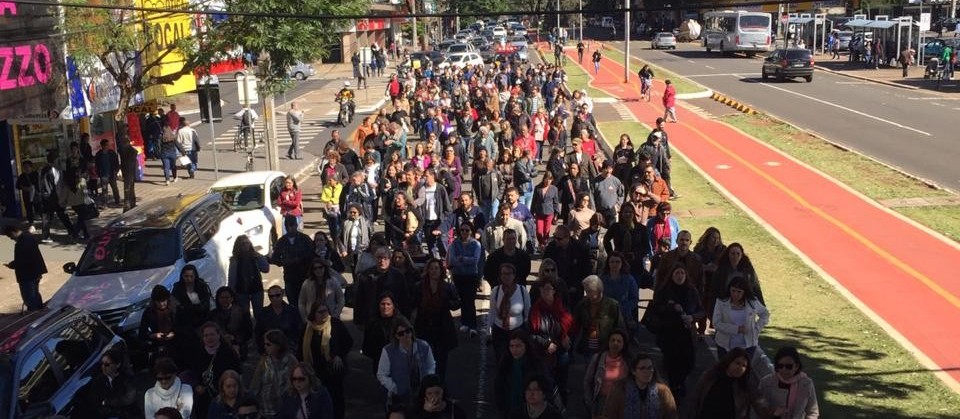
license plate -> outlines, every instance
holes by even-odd
[[[806,66],[802,63],[796,63],[791,66],[793,67],[802,67]]]

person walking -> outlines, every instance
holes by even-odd
[[[291,138],[291,144],[287,152],[287,158],[293,160],[301,160],[302,156],[300,151],[299,138],[300,140],[301,123],[305,112],[299,108],[299,103],[295,101],[290,104],[290,109],[287,113],[286,117],[288,130]]]
[[[583,55],[584,55],[585,46],[582,40],[578,42],[577,47],[578,59],[578,63],[582,64]]]
[[[592,60],[594,64],[595,70],[595,74],[598,74],[599,72],[602,55],[600,48],[602,48],[602,45],[597,47],[594,51],[592,56]]]
[[[101,188],[101,201],[107,201],[107,186],[111,188],[113,195],[115,206],[120,206],[120,198],[117,180],[117,173],[120,169],[120,161],[118,153],[114,150],[108,148],[109,141],[105,139],[100,141],[100,149],[96,154],[94,158]]]
[[[196,130],[191,127],[187,122],[186,118],[180,117],[180,127],[177,131],[177,141],[183,154],[189,157],[191,162],[187,168],[190,178],[194,178],[198,165],[198,153],[200,149],[200,144],[199,135]]]
[[[165,185],[170,185],[172,176],[172,182],[178,182],[176,159],[183,153],[183,151],[179,142],[177,133],[168,127],[164,127],[161,142],[161,152],[160,152],[164,175]]]
[[[138,151],[130,144],[129,139],[125,138],[118,144],[118,152],[120,156],[120,169],[123,180],[124,190],[124,211],[128,211],[136,206],[136,198],[135,189],[136,177],[138,169]]]
[[[42,230],[41,243],[52,243],[53,241],[50,237],[50,225],[55,214],[58,217],[69,234],[74,235],[74,227],[66,213],[64,208],[60,205],[59,190],[62,183],[62,172],[57,166],[57,157],[56,153],[49,153],[47,156],[47,165],[42,168],[39,175],[39,197],[43,209],[42,222]]]
[[[666,86],[663,95],[663,104],[665,108],[663,119],[673,123],[678,122],[675,109],[676,93],[675,87],[673,85],[671,80],[668,79],[664,81]]]
[[[840,59],[840,41],[838,37],[831,35],[832,37],[831,48],[831,59]]]
[[[28,230],[30,232],[35,232],[34,223],[38,212],[42,212],[41,203],[39,197],[39,174],[33,169],[33,163],[29,160],[22,162],[22,170],[17,179],[15,187],[20,191],[21,199],[24,204]]]
[[[24,305],[28,311],[35,311],[43,308],[42,298],[39,291],[39,285],[42,275],[48,272],[36,238],[28,232],[23,232],[19,226],[9,225],[4,228],[4,235],[15,242],[14,251],[14,259],[4,265],[14,271]]]
[[[902,68],[902,77],[904,78],[908,77],[908,72],[909,68],[913,63],[915,51],[911,47],[901,51],[898,61]]]

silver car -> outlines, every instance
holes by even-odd
[[[315,75],[315,71],[312,65],[300,62],[290,67],[288,73],[289,77],[298,80],[304,80]]]
[[[654,49],[668,48],[669,49],[676,49],[676,38],[674,34],[669,32],[657,32],[654,36],[651,42],[651,48]]]

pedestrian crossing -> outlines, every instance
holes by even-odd
[[[312,120],[306,119],[300,124],[300,138],[299,143],[301,150],[312,141],[317,141],[326,130],[325,125],[329,122],[329,118],[320,117]],[[278,113],[276,121],[277,146],[289,146],[292,141],[288,129],[285,114]],[[214,142],[218,149],[233,148],[234,141],[240,129],[239,122],[226,131],[222,132],[215,138]],[[266,129],[263,119],[261,118],[254,123],[255,132],[258,140],[265,139]],[[212,145],[209,141],[207,145]]]

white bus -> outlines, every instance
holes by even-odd
[[[705,49],[708,53],[715,49],[726,54],[737,52],[745,52],[749,57],[758,52],[764,52],[769,51],[772,41],[771,23],[772,17],[769,13],[736,10],[738,11],[715,11],[705,13],[702,38]]]

